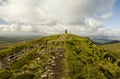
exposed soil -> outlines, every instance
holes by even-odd
[[[61,78],[63,74],[64,69],[63,71],[64,68],[63,66],[64,66],[63,58],[64,60],[64,54],[65,50],[63,50],[63,52],[62,50],[58,56],[55,61],[56,65],[54,68],[55,75],[55,79],[61,79]]]

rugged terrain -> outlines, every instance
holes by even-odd
[[[0,79],[120,79],[120,60],[112,53],[106,49],[100,47],[96,45],[87,37],[81,37],[76,35],[68,34],[61,34],[59,35],[55,35],[46,37],[32,41],[28,43],[23,44],[8,48],[9,49],[1,50],[0,53]]]

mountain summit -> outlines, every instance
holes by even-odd
[[[81,37],[76,35],[68,34],[61,34],[59,35],[55,35],[42,38],[38,39],[28,43],[17,46],[11,47],[7,49],[3,50],[0,51],[0,79],[120,79],[120,63],[119,61],[112,53],[107,50],[96,45],[87,37]]]

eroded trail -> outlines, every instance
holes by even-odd
[[[64,61],[63,63],[64,58],[64,54],[65,50],[62,50],[58,56],[57,57],[55,61],[56,65],[54,68],[55,74],[56,72],[55,79],[61,79],[61,78],[63,74],[64,69],[63,71],[64,65]]]
[[[41,78],[46,79],[61,79],[61,78],[63,74],[63,69],[64,63],[63,62],[65,49],[63,48],[55,48],[54,51],[51,51],[52,56],[49,58],[48,57],[48,62],[46,66],[43,68],[43,72],[42,73]]]

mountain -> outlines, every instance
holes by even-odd
[[[81,37],[76,35],[68,34],[61,34],[59,35],[55,35],[42,38],[17,46],[11,47],[7,49],[3,50],[0,51],[0,79],[119,79],[120,77],[120,61],[117,57],[107,50],[96,45],[87,37]]]
[[[120,41],[120,36],[90,36],[91,40],[92,40],[97,43],[101,44],[105,44],[110,42],[110,44],[113,40],[113,44],[115,40],[116,42],[119,41]]]
[[[113,41],[105,43],[106,44],[115,44],[120,43],[120,41],[118,40],[113,40]]]
[[[102,45],[115,44],[119,44],[120,42],[119,40],[112,40],[108,42],[100,43],[102,42],[97,42],[93,40],[94,43],[98,45]]]

